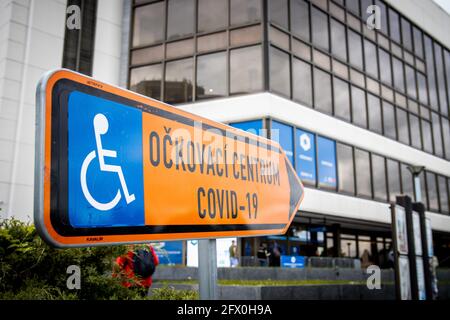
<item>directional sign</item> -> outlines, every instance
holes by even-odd
[[[37,115],[35,201],[35,224],[42,237],[51,244],[60,247],[69,247],[170,240],[284,234],[293,219],[303,197],[303,186],[278,143],[189,113],[163,103],[65,69],[46,73],[37,87]]]

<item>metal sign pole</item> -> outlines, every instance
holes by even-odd
[[[214,300],[218,299],[217,278],[217,264],[216,243],[216,239],[206,239],[204,240],[199,240],[198,255],[198,263],[199,288],[200,300]]]

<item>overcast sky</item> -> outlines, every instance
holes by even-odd
[[[438,5],[450,14],[450,0],[434,0]]]

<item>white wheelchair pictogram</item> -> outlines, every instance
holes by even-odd
[[[105,157],[113,158],[117,158],[117,152],[113,150],[109,150],[103,149],[102,145],[101,136],[108,132],[109,125],[108,120],[103,114],[100,113],[95,116],[93,121],[97,153],[95,149],[89,153],[84,160],[81,168],[80,177],[82,191],[87,201],[95,208],[102,211],[112,210],[121,200],[121,193],[119,188],[115,196],[110,202],[102,203],[94,199],[89,191],[87,184],[87,171],[91,162],[97,157],[100,165],[100,170],[104,172],[110,172],[118,174],[120,182],[127,204],[132,203],[135,199],[134,194],[129,194],[121,166],[105,164]]]

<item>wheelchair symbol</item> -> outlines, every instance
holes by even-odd
[[[99,113],[95,116],[93,121],[96,144],[97,152],[94,150],[89,153],[84,160],[81,168],[80,177],[82,191],[87,201],[95,208],[102,211],[106,211],[112,209],[117,205],[121,198],[120,188],[117,192],[115,196],[110,202],[104,203],[99,202],[93,198],[87,187],[87,171],[90,164],[97,156],[101,171],[108,172],[117,173],[119,177],[120,182],[127,204],[132,203],[135,199],[134,194],[129,194],[121,166],[111,165],[105,164],[105,157],[116,158],[117,156],[117,152],[113,150],[107,150],[102,148],[101,136],[107,133],[109,126],[108,120],[104,115]]]

